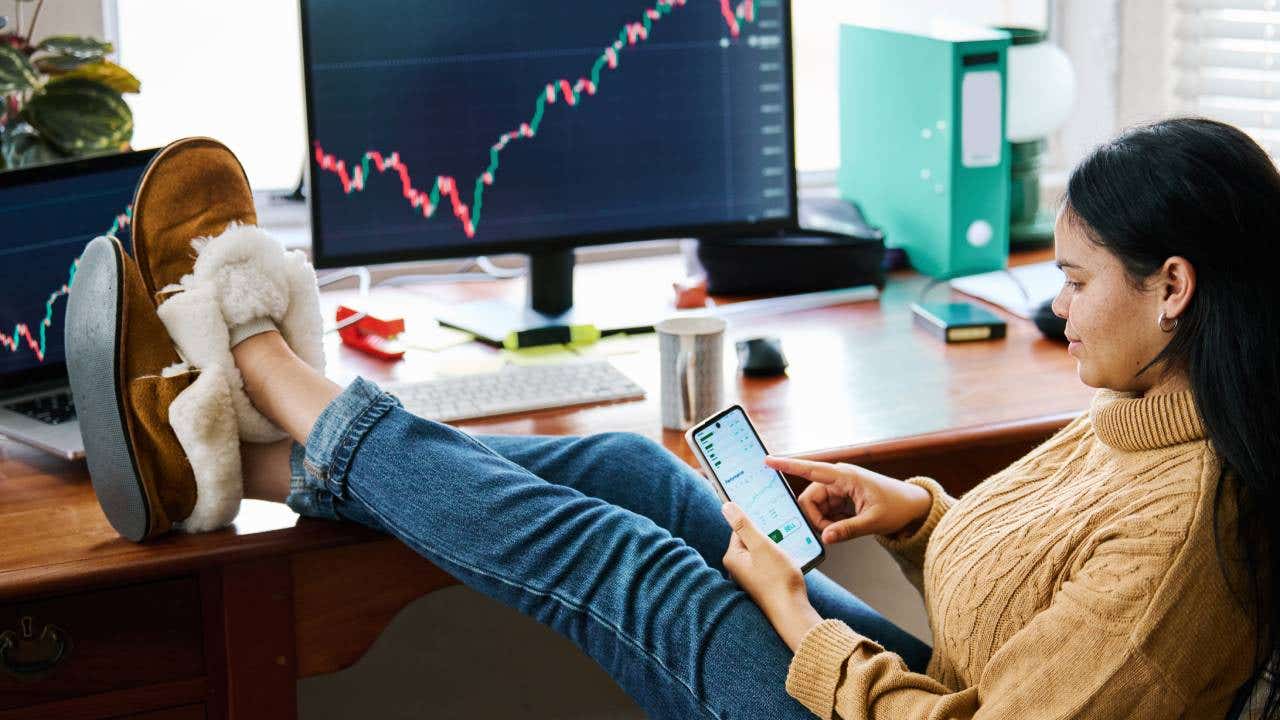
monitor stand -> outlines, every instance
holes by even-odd
[[[510,332],[560,325],[593,324],[603,332],[640,332],[652,330],[652,319],[620,318],[607,319],[599,313],[574,308],[573,291],[574,252],[571,248],[530,253],[527,280],[528,291],[526,304],[523,308],[501,300],[478,301],[458,304],[439,311],[437,318],[441,324],[464,331],[487,343],[500,345]]]

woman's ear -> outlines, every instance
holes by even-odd
[[[1194,266],[1185,258],[1180,256],[1174,256],[1167,259],[1158,274],[1158,287],[1161,298],[1161,306],[1167,318],[1172,320],[1180,317],[1189,305],[1196,289],[1196,275]]]

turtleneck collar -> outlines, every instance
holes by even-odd
[[[1134,394],[1100,390],[1093,399],[1091,410],[1092,425],[1099,440],[1113,448],[1126,451],[1150,450],[1201,439],[1205,436],[1204,426],[1195,405],[1192,392],[1188,390],[1146,397],[1138,397]]]

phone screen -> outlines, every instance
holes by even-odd
[[[766,453],[764,446],[742,409],[735,407],[695,431],[693,437],[709,468],[731,501],[738,504],[764,534],[782,547],[800,568],[804,568],[823,553],[822,546],[804,518],[783,476],[763,463]]]

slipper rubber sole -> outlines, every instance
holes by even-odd
[[[83,441],[91,481],[100,504],[109,522],[120,535],[136,542],[145,538],[149,529],[150,508],[146,493],[140,480],[127,430],[125,398],[122,391],[119,366],[123,327],[124,291],[122,248],[115,238],[99,237],[89,243],[79,261],[66,306],[65,343],[67,368]]]

